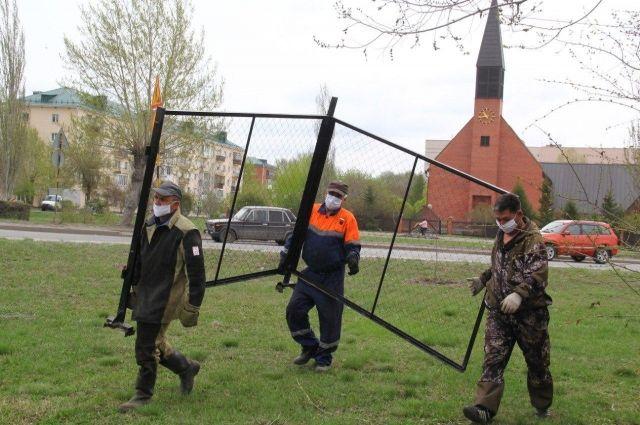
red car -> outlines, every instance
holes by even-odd
[[[548,259],[551,260],[559,255],[568,255],[578,262],[582,261],[588,256],[593,258],[596,263],[606,263],[613,256],[618,254],[619,239],[608,223],[592,221],[558,220],[548,224],[540,230],[545,242]]]

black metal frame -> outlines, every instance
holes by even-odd
[[[383,283],[418,160],[422,160],[493,191],[502,194],[508,192],[503,189],[435,160],[426,157],[339,119],[333,117],[337,101],[335,97],[331,99],[327,115],[267,114],[261,113],[206,112],[157,109],[151,140],[146,152],[147,161],[128,259],[127,266],[122,275],[123,281],[117,315],[107,319],[105,326],[124,330],[126,335],[132,335],[134,331],[132,326],[125,323],[126,306],[132,282],[134,265],[139,254],[139,246],[159,145],[165,115],[179,116],[222,117],[251,118],[251,123],[242,160],[238,182],[242,178],[256,118],[306,119],[318,119],[322,120],[298,213],[292,237],[291,244],[284,261],[284,282],[277,285],[278,290],[294,286],[288,283],[292,275],[364,316],[430,355],[461,372],[466,369],[485,309],[484,300],[480,306],[462,363],[458,363],[430,346],[403,331],[375,314]],[[307,229],[336,124],[340,125],[414,157],[413,167],[401,206],[401,208],[371,311],[321,285],[311,281],[297,270]],[[277,275],[283,271],[275,269],[218,279],[227,243],[227,231],[224,238],[214,280],[206,282],[207,287],[219,286],[236,282]],[[234,193],[227,229],[234,211],[240,185],[238,184]]]

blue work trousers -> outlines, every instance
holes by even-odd
[[[332,353],[336,351],[340,339],[343,304],[307,284],[302,279],[298,279],[286,311],[287,322],[293,339],[297,342],[306,350],[315,350],[314,358],[319,365],[330,365],[332,361]],[[319,286],[323,286],[340,295],[344,295],[344,266],[339,269],[326,273],[318,273],[307,268],[302,273],[304,277]],[[318,312],[320,329],[320,340],[316,338],[309,321],[309,311],[315,306]]]

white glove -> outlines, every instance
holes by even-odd
[[[515,293],[511,293],[511,294],[504,298],[501,304],[501,311],[506,314],[512,314],[516,312],[520,306],[521,302],[522,302],[522,298],[519,294]]]

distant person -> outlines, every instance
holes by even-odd
[[[158,363],[178,375],[180,379],[181,392],[186,395],[192,391],[194,380],[200,369],[200,363],[190,360],[169,345],[166,335],[170,322],[178,318],[185,327],[196,326],[205,290],[205,268],[200,233],[191,222],[180,213],[182,193],[178,186],[170,182],[166,182],[154,189],[153,215],[148,219],[142,234],[140,249],[133,275],[133,291],[130,297],[130,305],[133,309],[133,317],[137,322],[137,332],[135,346],[135,357],[139,368],[134,397],[119,406],[120,412],[126,412],[151,402],[156,379]]]
[[[412,230],[419,228],[420,233],[423,237],[424,236],[428,234],[430,225],[428,221],[428,220],[424,219],[424,220],[418,223],[414,226]]]
[[[353,214],[343,207],[348,194],[348,185],[336,181],[329,184],[322,204],[314,204],[301,255],[308,267],[302,272],[303,276],[311,281],[327,288],[340,295],[344,294],[345,263],[349,269],[349,275],[354,275],[359,272],[360,247],[358,224]],[[315,358],[315,371],[322,372],[328,370],[332,362],[332,353],[336,351],[340,340],[343,304],[307,284],[303,279],[299,279],[296,285],[286,310],[286,318],[292,337],[301,347],[301,354],[293,360],[296,365],[303,365]],[[320,328],[320,339],[316,337],[310,325],[308,312],[315,306],[317,308]],[[284,268],[284,261],[291,242],[289,237],[281,254],[279,269]]]
[[[531,402],[538,417],[548,417],[553,395],[553,384],[550,369],[550,341],[548,332],[549,314],[548,307],[553,302],[545,292],[548,276],[548,267],[545,246],[540,232],[535,224],[523,214],[519,197],[508,192],[498,198],[494,207],[494,215],[499,229],[492,252],[492,266],[478,278],[470,279],[472,295],[476,295],[486,287],[485,303],[489,311],[486,321],[483,372],[477,386],[474,404],[463,409],[465,417],[475,423],[487,423],[497,414],[504,388],[504,372],[516,342],[523,352],[528,371],[527,386]]]

